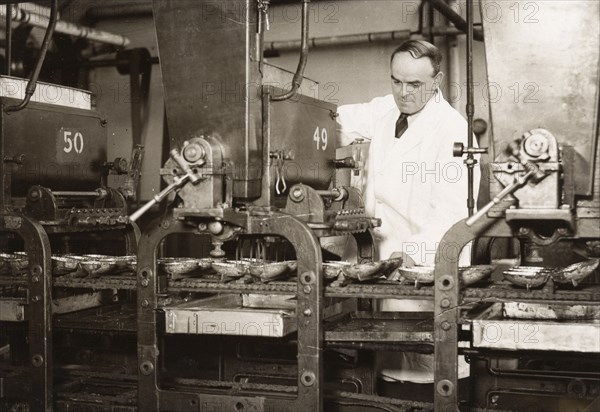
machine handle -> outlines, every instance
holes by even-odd
[[[530,169],[527,173],[520,177],[516,179],[513,183],[506,187],[500,192],[487,204],[483,207],[466,221],[466,225],[469,227],[471,226],[481,218],[494,206],[500,203],[503,198],[513,193],[518,189],[524,185],[535,173],[535,169]]]
[[[165,198],[173,191],[178,188],[184,185],[187,181],[191,179],[191,174],[186,174],[180,178],[176,177],[174,182],[172,183],[159,193],[151,200],[141,207],[129,217],[130,222],[134,222],[140,218],[144,214],[153,206],[161,202]]]
[[[177,149],[172,149],[170,153],[172,159],[181,167],[185,174],[190,180],[194,184],[201,180],[201,177],[193,172],[188,163],[181,155]]]

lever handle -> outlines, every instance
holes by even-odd
[[[499,193],[487,204],[483,207],[466,221],[466,225],[470,227],[481,218],[494,206],[500,203],[501,200],[521,187],[534,175],[535,171],[530,169],[526,174],[520,177],[511,184],[507,186]]]
[[[158,203],[160,203],[163,199],[167,197],[169,193],[182,186],[189,180],[191,179],[191,175],[187,174],[180,178],[176,178],[176,180],[156,195],[148,202],[141,207],[129,217],[130,222],[134,222],[140,218],[144,214],[153,206]]]

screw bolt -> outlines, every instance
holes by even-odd
[[[32,365],[35,367],[41,367],[44,363],[44,359],[42,355],[37,354],[32,357]]]

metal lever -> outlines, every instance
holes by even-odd
[[[181,177],[175,177],[175,181],[172,183],[159,193],[151,200],[144,205],[131,215],[130,214],[129,221],[134,222],[138,219],[145,213],[153,206],[163,200],[173,191],[184,185],[192,177],[188,174]]]
[[[130,216],[129,221],[134,222],[150,209],[151,207],[165,199],[170,193],[186,184],[188,180],[194,184],[200,181],[201,177],[191,169],[189,165],[180,154],[177,149],[173,149],[170,153],[171,157],[183,170],[186,174],[180,177],[175,175],[174,182],[167,186],[166,188],[156,195],[148,202]]]
[[[470,227],[478,220],[484,216],[492,207],[500,203],[503,198],[513,193],[521,187],[532,177],[533,177],[536,171],[532,167],[526,174],[519,177],[513,183],[506,187],[500,192],[487,204],[483,207],[466,221],[466,225]]]
[[[141,171],[144,154],[144,146],[138,144],[133,148],[131,156],[131,160],[127,172],[127,177],[125,181],[124,185],[120,190],[126,198],[126,199],[135,200],[137,196],[137,192]]]

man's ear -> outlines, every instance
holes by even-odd
[[[434,91],[438,89],[442,82],[444,75],[444,73],[440,71],[434,77],[434,79],[432,87]]]

